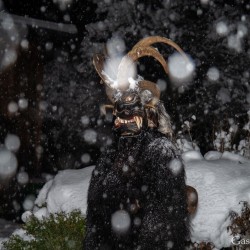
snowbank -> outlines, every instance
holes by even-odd
[[[35,202],[34,212],[37,217],[41,216],[45,216],[50,213],[54,213],[63,211],[65,212],[69,212],[75,209],[79,209],[84,214],[86,214],[87,204],[87,192],[91,175],[94,168],[93,166],[82,169],[76,170],[67,170],[61,171],[56,175],[54,179],[47,182],[41,190]],[[46,207],[43,206],[46,204]]]
[[[197,191],[199,195],[199,200],[197,212],[191,220],[193,229],[191,238],[193,242],[202,242],[200,241],[212,242],[216,248],[229,247],[231,243],[231,237],[230,232],[227,231],[227,227],[231,224],[229,215],[230,211],[234,211],[240,214],[242,206],[239,202],[244,201],[250,202],[250,161],[240,156],[227,152],[223,153],[219,159],[220,155],[218,152],[209,152],[205,157],[214,160],[201,160],[196,156],[197,152],[193,151],[193,156],[189,150],[190,157],[186,163],[185,161],[187,180],[187,184],[193,186]]]
[[[212,242],[217,249],[230,246],[231,238],[230,232],[227,232],[227,228],[230,224],[229,212],[234,211],[240,214],[242,205],[238,202],[243,201],[250,202],[250,161],[240,156],[227,152],[221,154],[212,151],[205,155],[205,159],[198,151],[189,151],[182,154],[186,166],[187,184],[197,188],[199,196],[199,203],[197,212],[192,219],[192,242],[199,242],[203,241]],[[87,198],[87,193],[90,177],[94,167],[92,166],[87,168],[79,170],[68,170],[62,171],[52,180],[46,183],[40,192],[35,204],[36,204],[33,213],[39,218],[48,214],[62,211],[69,212],[75,209],[80,209],[85,215],[87,206],[86,202]],[[24,221],[29,214],[27,211],[23,216]]]

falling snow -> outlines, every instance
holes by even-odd
[[[12,134],[8,134],[5,139],[5,145],[7,149],[11,151],[16,152],[19,150],[21,144],[20,139],[17,135]]]
[[[16,156],[12,152],[5,148],[1,147],[0,148],[0,183],[4,181],[4,180],[13,177],[16,172],[18,164],[17,161]]]
[[[195,67],[191,59],[184,58],[182,55],[175,53],[169,59],[169,71],[170,77],[173,82],[177,87],[183,84],[184,83],[186,83],[191,82]]]
[[[28,183],[29,181],[29,176],[27,172],[22,171],[18,173],[16,179],[17,177],[17,182],[22,185],[24,185]]]
[[[130,215],[129,215],[127,211],[123,210],[119,210],[112,214],[111,221],[112,228],[114,232],[118,235],[122,235],[128,233],[131,223]]]
[[[161,92],[161,98],[171,117],[177,145],[182,154],[182,160],[176,159],[170,162],[169,169],[176,175],[184,166],[187,174],[187,183],[195,187],[199,195],[199,205],[197,213],[192,219],[192,241],[198,243],[202,241],[212,242],[217,249],[230,246],[230,236],[226,229],[230,224],[229,211],[241,212],[239,201],[244,200],[250,202],[249,172],[250,144],[250,84],[249,15],[250,5],[245,1],[230,4],[210,0],[190,1],[173,1],[165,0],[155,4],[131,0],[127,1],[97,0],[89,1],[58,0],[38,2],[32,7],[27,3],[0,0],[0,114],[0,193],[2,204],[0,208],[0,217],[6,217],[8,212],[13,220],[26,222],[32,214],[41,219],[59,211],[71,211],[77,207],[85,215],[88,184],[93,167],[84,167],[94,164],[105,146],[111,145],[115,140],[111,135],[112,107],[107,109],[105,118],[99,114],[100,104],[113,104],[106,99],[104,87],[94,69],[92,62],[93,55],[105,51],[109,57],[102,72],[110,81],[110,85],[115,88],[137,88],[139,79],[144,78],[156,83]],[[139,39],[151,35],[159,35],[169,38],[178,43],[187,54],[187,59],[170,49],[158,44],[154,45],[168,62],[169,72],[168,77],[155,60],[145,58],[134,65],[130,60],[122,62],[130,67],[128,72],[119,72],[119,65],[123,57]],[[113,230],[119,234],[127,233],[131,225],[141,226],[141,220],[138,216],[131,220],[126,211],[122,209],[114,213],[112,219]],[[46,182],[36,198],[38,192],[29,193],[30,188],[37,180],[40,184]],[[143,102],[147,102],[151,94],[146,91],[141,96]],[[151,184],[145,183],[139,188],[146,194]],[[124,165],[121,170],[126,174],[131,170],[130,166]],[[173,243],[169,241],[166,247],[174,249]],[[24,237],[24,230],[15,232]],[[67,168],[76,168],[72,170],[57,171]],[[137,159],[129,159],[131,165]],[[160,145],[154,144],[152,150]],[[107,198],[105,191],[102,198]]]

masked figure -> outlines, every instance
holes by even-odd
[[[123,57],[115,74],[115,79],[110,76],[105,67],[111,59],[98,54],[94,58],[94,64],[97,71],[105,85],[107,96],[113,104],[106,107],[113,108],[115,141],[100,157],[93,172],[88,193],[87,230],[84,245],[85,250],[105,249],[116,250],[120,249],[129,250],[164,250],[168,249],[183,250],[189,237],[189,214],[194,212],[197,204],[197,193],[193,188],[185,186],[185,173],[182,162],[179,158],[178,151],[172,141],[172,131],[169,117],[160,99],[160,91],[155,83],[145,80],[138,76],[130,76],[128,72],[133,72],[134,63],[142,56],[151,56],[160,62],[164,69],[168,74],[168,65],[158,50],[151,46],[153,43],[162,42],[172,46],[187,59],[180,47],[170,40],[165,38],[156,36],[146,38],[137,43],[129,53]]]

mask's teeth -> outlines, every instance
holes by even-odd
[[[115,119],[115,125],[119,125],[121,121],[120,120],[118,117]]]
[[[137,116],[134,117],[134,118],[138,128],[140,128],[140,118]]]
[[[143,123],[142,118],[143,117],[139,117],[140,123],[140,129],[142,126],[142,121]]]

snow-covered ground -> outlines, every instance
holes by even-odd
[[[232,235],[228,232],[227,228],[231,223],[229,214],[231,210],[240,214],[242,207],[241,201],[246,201],[250,204],[250,161],[242,156],[237,155],[227,152],[221,154],[218,152],[209,152],[205,155],[205,159],[200,155],[198,151],[188,151],[182,156],[185,162],[187,179],[187,184],[193,186],[197,191],[199,195],[199,200],[197,212],[192,219],[192,227],[193,229],[191,238],[193,242],[199,242],[203,241],[208,242],[212,242],[216,248],[229,247],[231,243]]]
[[[1,248],[1,242],[7,239],[7,237],[9,237],[13,232],[15,230],[21,226],[19,225],[9,221],[3,220],[5,219],[0,219],[0,250]]]
[[[238,155],[227,152],[221,153],[214,151],[208,152],[204,157],[197,151],[188,151],[182,154],[186,169],[187,184],[195,187],[199,195],[199,200],[197,212],[192,218],[192,242],[202,242],[200,241],[212,242],[217,249],[230,246],[232,237],[226,228],[231,224],[229,215],[230,211],[241,212],[242,205],[241,201],[246,201],[250,203],[250,160]],[[40,218],[49,214],[61,211],[69,212],[75,209],[79,209],[86,215],[86,209],[87,193],[89,182],[94,165],[86,168],[78,170],[66,170],[62,171],[51,180],[46,183],[40,192],[35,202],[35,206],[32,212],[28,211],[23,214],[22,218],[24,222],[31,213]]]

